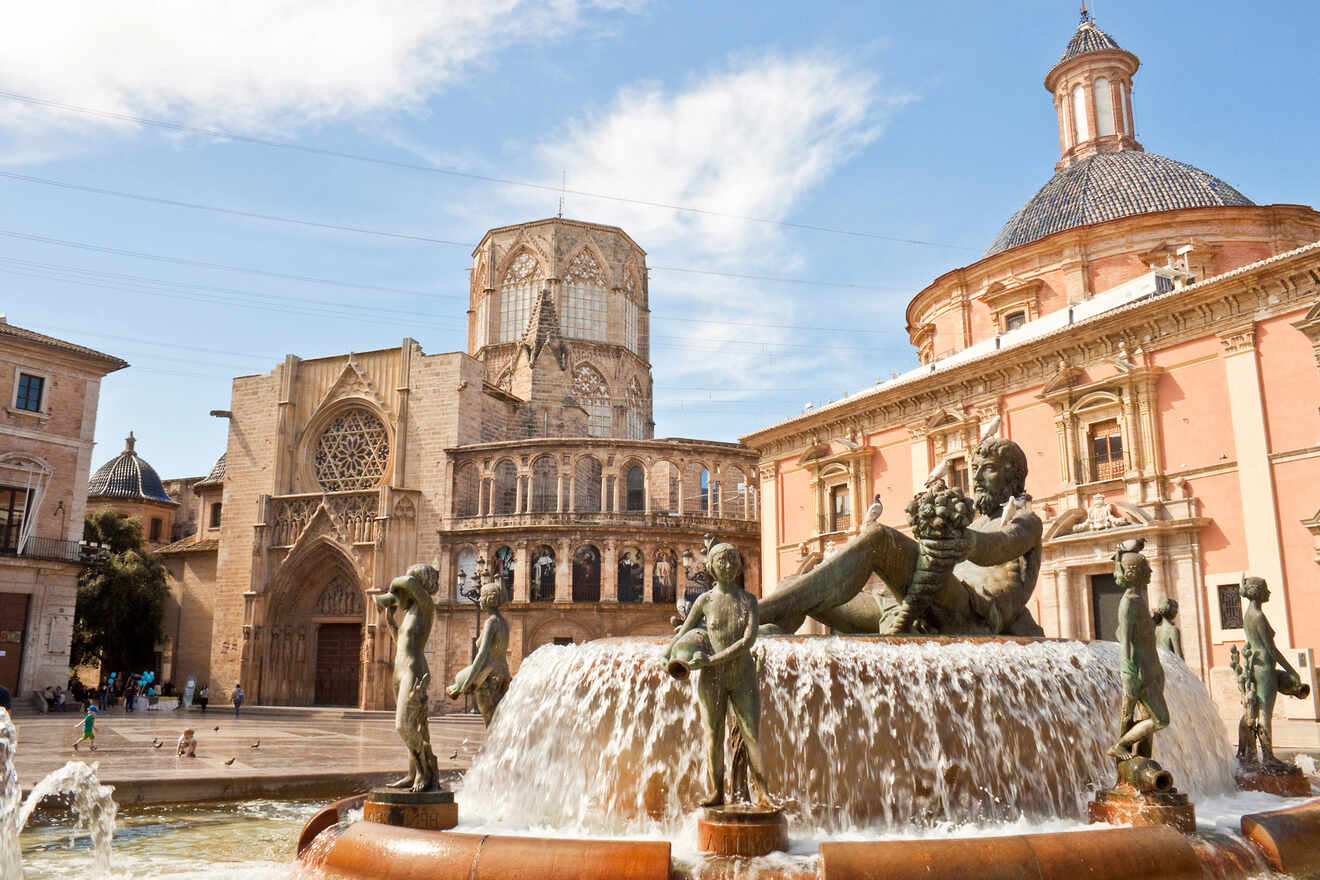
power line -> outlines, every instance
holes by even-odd
[[[914,245],[969,251],[976,250],[967,246],[826,226],[771,219],[614,195],[569,189],[565,187],[479,174],[434,166],[377,157],[240,134],[228,131],[110,111],[93,109],[1,90],[0,97],[34,106],[182,132],[197,134],[267,147],[297,151],[302,153],[485,182],[590,198],[747,222],[855,237],[867,238]]]

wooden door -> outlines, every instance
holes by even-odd
[[[21,663],[26,631],[29,600],[29,594],[0,593],[0,652],[4,652],[0,659],[0,683],[11,693],[16,703],[21,695],[18,690],[21,671]]]
[[[358,702],[361,664],[362,625],[357,623],[334,623],[319,625],[317,637],[315,704],[331,706],[357,706]]]

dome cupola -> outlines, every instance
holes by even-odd
[[[172,505],[177,504],[167,493],[156,470],[135,452],[135,437],[131,431],[125,442],[125,449],[115,458],[105,463],[94,472],[88,483],[88,499],[123,499],[158,502]]]

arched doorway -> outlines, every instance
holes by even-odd
[[[641,550],[635,547],[624,548],[619,555],[617,570],[617,598],[620,603],[632,603],[641,602],[644,597],[644,585],[643,558]]]
[[[574,602],[598,602],[600,598],[601,557],[598,549],[593,545],[588,544],[581,547],[574,553],[572,568],[572,589]]]

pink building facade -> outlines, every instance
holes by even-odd
[[[1243,640],[1237,585],[1243,573],[1264,576],[1274,593],[1266,612],[1304,677],[1313,676],[1311,651],[1320,641],[1320,385],[1320,213],[1301,205],[1259,205],[1207,172],[1145,151],[1135,138],[1130,92],[1140,61],[1087,19],[1044,80],[1057,108],[1061,152],[1055,175],[1008,222],[980,260],[942,275],[913,298],[905,315],[921,366],[899,377],[741,438],[759,453],[763,576],[767,594],[809,554],[854,536],[873,494],[884,499],[883,522],[905,529],[903,507],[935,466],[948,461],[954,482],[967,482],[970,458],[981,430],[995,417],[1029,457],[1028,491],[1045,525],[1043,566],[1030,608],[1049,636],[1111,639],[1117,598],[1109,558],[1117,541],[1143,535],[1153,565],[1152,602],[1174,597],[1187,664],[1204,678],[1227,715],[1236,710],[1237,694],[1227,667],[1229,647]],[[1315,721],[1318,703],[1285,699],[1279,713]]]

